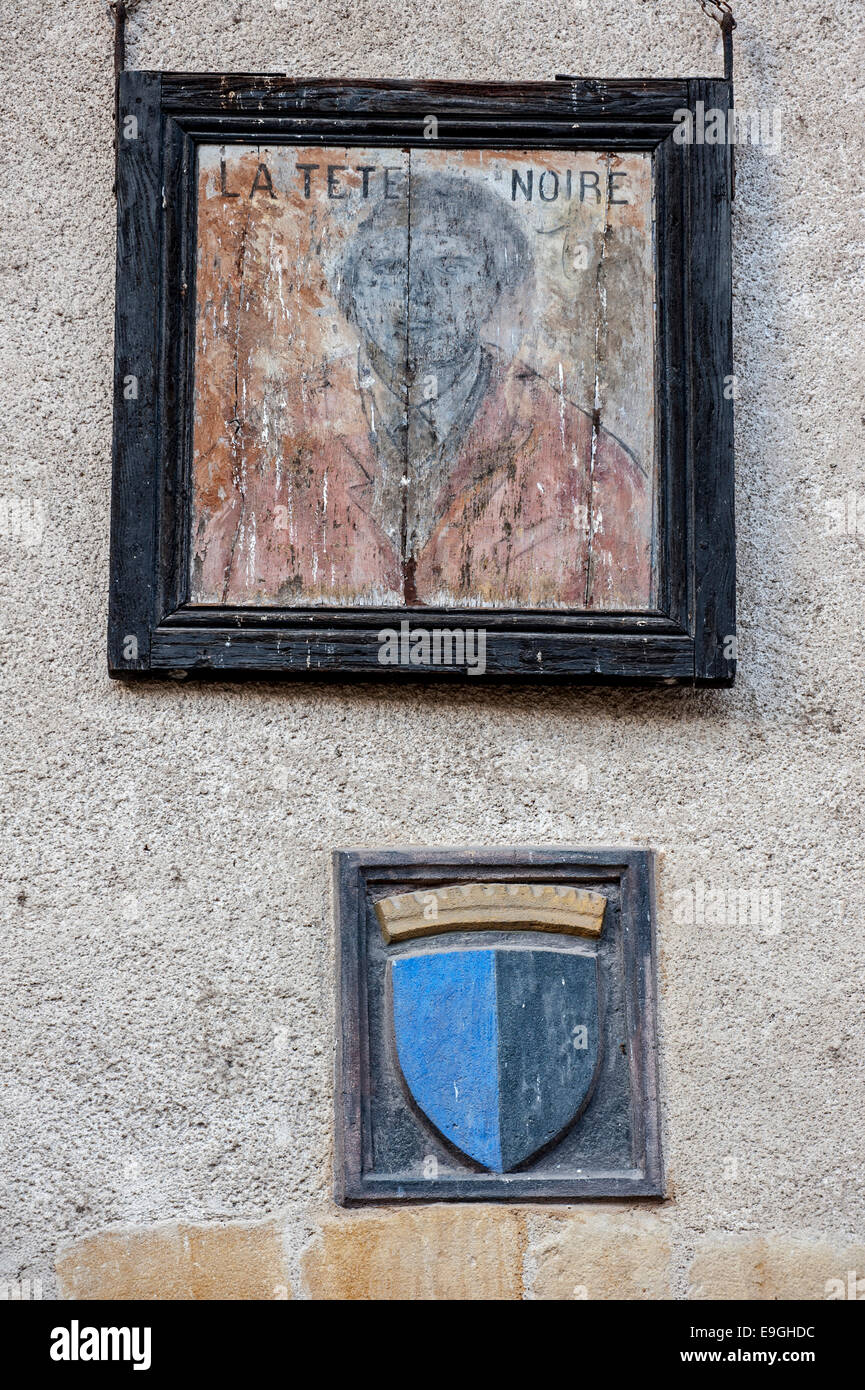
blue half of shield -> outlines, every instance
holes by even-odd
[[[532,1156],[562,1132],[578,1114],[589,1096],[599,1059],[597,963],[593,956],[550,949],[436,950],[395,957],[391,969],[394,1031],[400,1068],[417,1105],[440,1133],[465,1154],[492,1171],[507,1172]]]

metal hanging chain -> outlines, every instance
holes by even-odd
[[[733,47],[732,34],[737,25],[730,5],[727,0],[697,0],[704,13],[718,24],[721,30],[723,42],[724,64],[724,76],[727,81],[732,81],[733,73]]]
[[[125,70],[126,50],[126,18],[137,6],[140,0],[106,0],[106,7],[113,21],[114,29],[114,48],[113,57],[114,79],[114,136],[115,170],[114,194],[116,198],[116,165],[118,148],[119,100],[120,74]]]
[[[114,27],[114,67],[115,81],[119,78],[120,73],[125,70],[125,29],[127,16],[137,7],[139,0],[108,0],[107,7],[113,19]]]
[[[720,27],[723,39],[724,73],[725,80],[732,81],[733,73],[733,51],[732,34],[737,25],[728,0],[697,0],[703,12]],[[575,79],[569,74],[556,74],[556,81],[572,81]]]
[[[703,12],[719,26],[723,35],[724,51],[725,79],[731,80],[733,64],[732,49],[732,31],[738,27],[728,0],[696,0]],[[106,6],[113,18],[114,28],[114,65],[115,83],[117,83],[119,75],[125,68],[125,32],[126,20],[141,0],[106,0]]]
[[[725,79],[731,82],[733,74],[733,55],[732,34],[737,24],[728,0],[696,0],[703,12],[721,27],[723,41]],[[112,16],[114,25],[114,72],[116,93],[119,83],[119,75],[125,70],[125,38],[126,20],[141,0],[106,0],[106,7]],[[117,115],[117,98],[115,104]]]

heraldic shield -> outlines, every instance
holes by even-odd
[[[545,903],[533,887],[527,903],[523,886],[476,885],[436,891],[434,920],[414,918],[415,929],[392,915],[389,924],[390,939],[470,928],[502,931],[502,944],[423,949],[396,956],[389,965],[393,1034],[400,1070],[414,1101],[428,1121],[458,1150],[492,1172],[505,1173],[519,1166],[549,1144],[575,1121],[589,1099],[600,1061],[598,966],[596,956],[575,945],[562,950],[554,944],[522,945],[513,941],[513,928],[599,936],[605,901],[600,895],[544,886]]]

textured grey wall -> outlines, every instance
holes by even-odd
[[[111,1224],[281,1213],[292,1260],[330,1209],[333,969],[329,854],[334,845],[636,843],[659,848],[662,1071],[677,1292],[684,1293],[692,1247],[708,1232],[781,1232],[843,1240],[865,1231],[861,1155],[865,1069],[862,827],[863,737],[862,207],[862,19],[845,0],[741,0],[737,37],[737,105],[780,109],[780,148],[739,148],[734,233],[740,673],[736,690],[716,693],[153,686],[122,687],[106,679],[104,650],[110,478],[113,267],[111,26],[98,0],[34,4],[11,0],[2,19],[3,305],[2,587],[3,945],[0,1279],[49,1278],[59,1242]],[[286,71],[292,75],[547,78],[557,71],[624,76],[719,72],[717,32],[692,0],[602,0],[540,8],[523,0],[427,4],[213,3],[143,0],[129,25],[129,67]],[[700,886],[726,895],[725,921],[690,921]],[[734,896],[744,889],[763,892],[758,921],[738,921]]]

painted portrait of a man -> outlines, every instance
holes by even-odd
[[[362,167],[344,151],[331,163],[318,151],[284,193],[268,165],[245,209],[239,192],[228,206],[238,232],[203,238],[198,289],[200,387],[196,401],[195,516],[192,550],[193,598],[200,602],[297,606],[327,604],[616,609],[647,608],[652,597],[652,461],[604,423],[598,368],[583,370],[593,397],[578,404],[569,354],[593,339],[579,316],[595,313],[600,282],[563,277],[559,296],[583,334],[543,352],[533,350],[533,322],[548,293],[552,247],[568,244],[570,210],[526,205],[527,180],[492,187],[484,168],[388,167],[380,179],[374,155]],[[214,421],[209,397],[222,386],[233,406]],[[223,163],[218,191],[230,194]],[[592,205],[577,212],[601,217]]]

